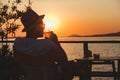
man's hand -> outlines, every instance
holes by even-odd
[[[58,43],[58,38],[56,34],[51,31],[50,39],[55,43],[58,44],[59,42]]]

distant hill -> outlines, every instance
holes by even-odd
[[[91,35],[96,37],[99,36],[97,37],[106,36],[120,36],[120,32],[115,32],[117,33],[113,33],[101,34]]]
[[[76,34],[69,35],[68,37],[105,37],[109,36],[107,37],[112,36],[120,36],[120,32],[117,32],[113,33],[101,34],[89,35],[83,36]]]
[[[69,37],[82,37],[80,35],[76,34],[72,34],[72,35],[67,36]]]

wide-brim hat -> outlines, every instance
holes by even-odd
[[[34,11],[30,8],[31,9],[29,9],[25,12],[21,18],[21,21],[24,26],[24,29],[21,31],[24,32],[28,30],[34,26],[30,26],[36,22],[36,21],[41,19],[42,20],[43,19],[45,15],[39,15]]]

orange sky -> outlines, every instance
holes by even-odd
[[[120,0],[31,0],[32,5],[31,6],[39,15],[43,14],[47,15],[45,16],[46,20],[48,17],[55,19],[53,20],[56,20],[56,23],[52,30],[58,35],[61,36],[67,36],[71,34],[75,34],[86,35],[96,34],[107,33],[116,32],[120,31]],[[28,1],[26,0],[26,1],[24,3]]]

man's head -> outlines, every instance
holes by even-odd
[[[43,19],[45,15],[41,15],[39,16],[36,12],[31,9],[28,9],[24,14],[21,19],[22,24],[24,25],[24,30],[23,28],[22,32],[28,32],[26,33],[30,32],[32,36],[33,35],[37,35],[36,34],[41,37],[42,36],[43,36],[44,25],[43,20]],[[32,34],[33,33],[35,34]]]

